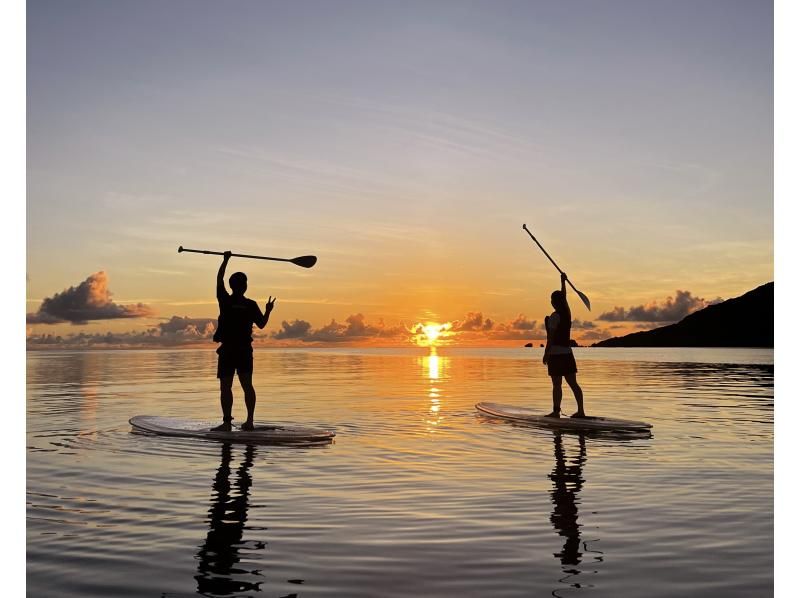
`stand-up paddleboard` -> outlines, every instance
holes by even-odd
[[[547,417],[536,412],[532,409],[510,405],[486,402],[481,402],[475,405],[477,411],[496,417],[508,420],[561,429],[611,431],[640,432],[648,432],[652,426],[644,422],[592,416],[583,418],[556,417]]]
[[[139,415],[131,418],[129,422],[136,431],[142,431],[165,436],[199,438],[231,442],[240,442],[256,444],[274,444],[295,445],[328,443],[333,440],[335,433],[324,429],[286,425],[256,425],[254,430],[246,431],[234,428],[231,432],[210,430],[220,423],[216,422],[167,417],[144,415]]]

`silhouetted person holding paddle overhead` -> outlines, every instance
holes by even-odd
[[[256,396],[252,381],[253,366],[252,331],[253,323],[262,330],[266,325],[276,300],[270,296],[263,314],[256,302],[244,296],[247,286],[247,276],[241,272],[235,272],[229,279],[232,295],[227,292],[224,282],[225,271],[231,255],[231,251],[226,251],[218,272],[216,293],[219,306],[219,316],[217,329],[214,335],[214,342],[220,342],[217,375],[220,381],[221,401],[223,416],[223,424],[213,429],[219,431],[231,431],[233,397],[232,390],[234,375],[238,375],[244,393],[248,419],[241,425],[241,430],[254,430],[253,420],[256,402]]]
[[[561,272],[561,289],[554,291],[551,295],[551,303],[555,311],[549,316],[545,316],[545,325],[547,333],[547,341],[542,362],[548,366],[548,375],[552,378],[553,388],[553,411],[545,417],[560,417],[560,409],[562,397],[562,378],[566,379],[575,396],[578,410],[572,417],[586,417],[583,404],[583,393],[576,379],[577,367],[570,343],[571,313],[567,300],[566,291],[567,274]]]

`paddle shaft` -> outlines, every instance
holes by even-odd
[[[253,259],[288,262],[293,262],[294,259],[269,257],[244,254],[230,253],[231,257],[237,257]],[[211,255],[224,255],[224,252],[220,252],[207,250],[202,250],[188,249],[181,246],[178,250],[178,252],[190,252]]]
[[[529,230],[525,224],[523,224],[523,228],[542,251],[549,260],[560,273],[563,274],[563,272],[553,259],[539,242]],[[567,281],[576,293],[581,294],[575,287],[571,281],[567,277]]]

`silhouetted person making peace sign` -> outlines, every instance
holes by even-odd
[[[220,381],[221,401],[223,416],[223,424],[213,429],[219,431],[231,431],[233,397],[232,390],[234,374],[238,375],[244,394],[247,411],[247,419],[241,426],[241,430],[254,430],[253,422],[256,400],[255,390],[252,384],[253,363],[252,336],[252,327],[254,323],[262,330],[266,325],[276,300],[270,296],[263,315],[256,302],[244,296],[247,286],[247,276],[241,272],[234,273],[229,279],[232,295],[227,292],[224,282],[225,271],[231,255],[231,251],[226,251],[217,275],[217,287],[216,292],[219,305],[219,316],[217,329],[214,335],[214,342],[220,342],[217,375]]]

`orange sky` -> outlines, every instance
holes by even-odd
[[[539,333],[559,276],[520,227],[527,224],[594,306],[590,313],[571,295],[575,337],[580,343],[670,322],[718,298],[732,298],[773,279],[772,122],[772,11],[768,2],[726,8],[724,28],[714,5],[676,4],[587,6],[580,15],[560,3],[524,4],[503,13],[489,3],[428,5],[424,15],[401,4],[355,10],[318,6],[312,16],[300,3],[271,14],[268,4],[253,3],[234,13],[212,4],[195,15],[172,5],[155,8],[126,3],[76,13],[63,3],[33,3],[28,12],[27,310],[30,336],[118,334],[158,335],[163,342],[202,340],[215,313],[214,282],[218,258],[176,252],[178,246],[284,257],[315,254],[320,262],[313,268],[234,259],[230,267],[248,272],[253,299],[279,298],[268,331],[270,342],[410,342],[404,330],[425,322],[454,322],[453,343],[518,343]],[[96,294],[70,295],[42,304],[60,292],[94,285]]]

